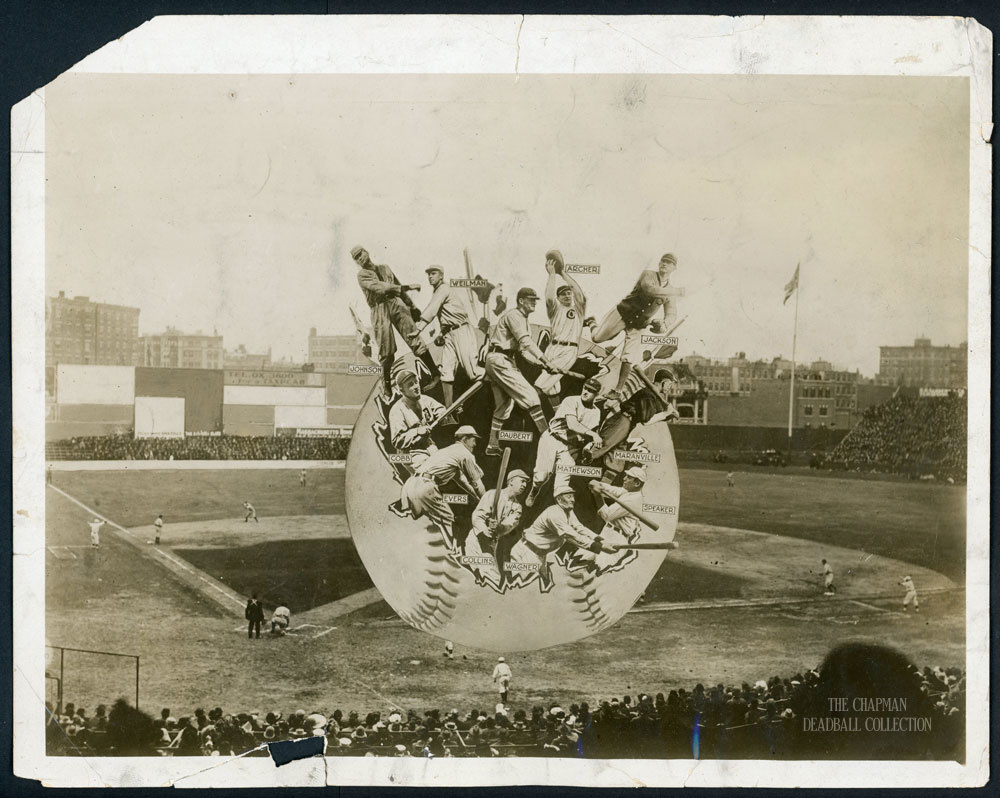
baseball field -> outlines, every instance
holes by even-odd
[[[457,648],[455,659],[443,658],[443,641],[408,627],[380,600],[354,550],[344,516],[343,468],[308,468],[306,486],[299,485],[299,466],[268,469],[58,471],[46,496],[46,639],[51,645],[140,655],[140,706],[153,714],[168,706],[175,716],[219,705],[228,711],[417,709],[490,706],[496,698],[490,676],[496,653]],[[529,708],[534,703],[596,701],[625,693],[656,692],[703,683],[740,683],[815,667],[834,644],[854,639],[896,646],[919,665],[965,666],[965,488],[887,479],[852,479],[801,470],[739,472],[733,488],[719,469],[682,468],[679,549],[670,553],[639,604],[616,625],[582,641],[509,657],[514,673],[511,707]],[[90,708],[135,693],[134,674],[127,662],[67,652],[64,661],[64,699]],[[292,609],[291,635],[248,642],[241,605],[256,591],[269,611],[280,601]],[[911,574],[921,596],[921,614],[902,613],[902,575]],[[836,573],[837,596],[823,596],[821,558],[829,559]],[[106,519],[99,549],[90,548],[87,522],[96,514]],[[166,518],[161,546],[152,545],[153,521],[159,512]],[[243,500],[255,505],[260,522],[244,522]]]

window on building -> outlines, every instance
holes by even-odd
[[[803,409],[804,416],[813,416],[813,405],[805,405]]]
[[[824,405],[819,407],[819,415],[822,416],[827,416],[828,414],[828,406]]]

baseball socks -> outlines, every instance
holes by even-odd
[[[502,428],[503,424],[506,419],[498,418],[494,416],[491,421],[491,426],[488,445],[485,452],[486,456],[492,457],[501,455],[501,450],[499,446],[499,433]]]
[[[540,405],[536,405],[527,409],[540,434],[546,432],[548,429],[548,423]]]

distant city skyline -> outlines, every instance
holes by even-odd
[[[426,283],[425,266],[440,263],[449,277],[466,277],[462,251],[468,247],[474,271],[504,286],[509,299],[521,285],[544,288],[544,252],[560,248],[568,262],[601,264],[600,275],[580,275],[590,315],[601,316],[668,250],[679,258],[674,282],[687,290],[679,305],[679,355],[791,357],[795,297],[783,305],[783,288],[801,262],[797,362],[824,359],[871,376],[878,372],[879,345],[905,345],[924,335],[941,344],[968,340],[968,84],[963,78],[611,75],[593,76],[451,76],[202,76],[70,74],[46,87],[46,280],[49,287],[142,309],[142,331],[217,329],[254,352],[271,345],[274,357],[303,358],[310,326],[325,334],[352,334],[349,306],[368,320],[349,249],[359,243],[406,282]]]

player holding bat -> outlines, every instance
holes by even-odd
[[[407,293],[410,290],[421,290],[419,285],[403,285],[387,265],[373,263],[366,249],[357,245],[350,252],[358,267],[357,278],[371,312],[371,322],[382,368],[383,387],[386,398],[392,394],[391,374],[397,351],[394,329],[407,341],[414,354],[423,364],[434,379],[423,388],[426,392],[438,382],[439,371],[425,344],[418,336],[414,336],[415,322],[422,316]]]
[[[497,588],[501,587],[502,577],[501,563],[497,553],[499,541],[517,530],[524,508],[519,500],[528,483],[528,475],[519,468],[506,475],[506,489],[499,489],[499,485],[504,482],[502,469],[497,489],[488,490],[480,500],[472,515],[472,528],[465,542],[465,555],[471,558],[467,565],[474,571],[478,571],[478,577]]]

